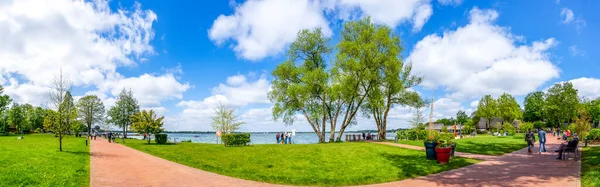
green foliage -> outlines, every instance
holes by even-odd
[[[545,128],[546,126],[544,122],[539,121],[535,121],[534,123],[533,121],[533,125],[534,129],[536,129]]]
[[[470,138],[466,138],[451,140],[457,145],[455,151],[469,153],[487,155],[502,155],[506,153],[510,153],[526,147],[526,142],[523,141],[524,137],[523,136],[501,137],[486,135],[481,135],[474,137]],[[420,147],[424,145],[422,141],[402,140],[398,142],[401,144],[406,144]]]
[[[8,124],[9,126],[8,119],[8,107],[12,100],[8,95],[3,94],[3,90],[4,92],[2,85],[0,85],[0,134],[9,132],[8,131]]]
[[[527,122],[519,124],[519,128],[520,132],[527,132],[529,130],[534,130],[534,124],[530,122]]]
[[[8,119],[9,125],[10,125],[14,127],[20,132],[21,132],[26,129],[28,129],[28,125],[26,115],[26,113],[23,106],[17,103],[13,103],[12,107],[11,108],[8,113]]]
[[[516,134],[516,130],[514,126],[512,124],[508,123],[504,123],[503,127],[502,125],[502,130],[506,131],[510,136],[514,136]]]
[[[441,129],[442,132],[444,133],[448,133],[449,132],[448,127],[444,125]]]
[[[440,139],[438,142],[437,146],[435,147],[440,148],[447,148],[451,147],[452,144],[451,144],[449,140],[444,139]]]
[[[92,124],[97,123],[102,123],[105,117],[105,108],[102,101],[97,96],[93,95],[87,95],[79,99],[77,106],[79,117],[87,127],[88,131],[88,136],[91,132]]]
[[[493,132],[501,132],[502,128],[502,124],[498,122],[496,122],[492,127]]]
[[[529,122],[540,121],[543,119],[544,97],[544,93],[540,91],[530,93],[525,97],[524,102],[524,107],[523,118],[525,122]]]
[[[600,140],[600,129],[591,129],[589,132],[587,137],[591,140]]]
[[[511,123],[515,120],[517,119],[521,119],[523,114],[519,105],[513,96],[507,93],[503,93],[497,100],[498,106],[498,117],[500,117],[505,121],[503,122]]]
[[[446,141],[455,139],[455,138],[453,133],[439,133],[438,136],[438,140],[446,140]]]
[[[587,109],[590,115],[592,122],[596,128],[597,126],[597,125],[600,121],[600,97],[599,97],[587,103]]]
[[[469,116],[467,115],[465,111],[461,110],[459,110],[456,115],[456,123],[463,125],[469,120]]]
[[[479,102],[476,112],[476,116],[478,116],[482,118],[487,119],[488,122],[486,124],[486,129],[490,129],[491,124],[490,124],[492,119],[497,116],[498,116],[498,110],[497,112],[498,105],[497,101],[490,95],[485,95]]]
[[[157,144],[166,144],[167,142],[168,135],[166,134],[155,134],[155,140]]]
[[[76,120],[74,121],[73,121],[71,125],[71,129],[75,135],[76,134],[78,137],[80,133],[84,131],[85,127],[85,125],[80,120]]]
[[[108,111],[108,115],[110,118],[107,123],[111,123],[122,128],[123,130],[124,137],[126,137],[127,128],[131,125],[131,120],[130,116],[138,112],[140,107],[137,100],[135,99],[131,90],[128,91],[124,88],[117,97],[117,100],[114,106]]]
[[[219,103],[219,104],[216,110],[215,108],[215,113],[212,117],[212,123],[213,129],[222,131],[224,133],[231,133],[236,131],[244,122],[239,120],[239,116],[235,113],[235,109],[231,107]]]
[[[577,93],[577,91],[570,82],[565,82],[561,84],[557,83],[552,87],[547,90],[545,104],[543,109],[545,117],[548,123],[556,127],[563,123],[570,121],[576,117],[576,111],[579,104],[579,99]]]
[[[425,138],[425,142],[437,142],[439,139],[439,135],[440,133],[438,131],[434,130],[425,130],[426,134],[427,132],[427,137]]]
[[[223,134],[221,138],[225,146],[247,146],[250,141],[250,133],[236,133],[234,134]]]
[[[327,64],[326,59],[332,49],[326,45],[330,39],[325,37],[319,28],[313,31],[305,30],[300,31],[296,40],[290,46],[288,52],[286,61],[278,65],[272,73],[273,78],[272,85],[272,89],[268,95],[270,101],[274,103],[273,112],[274,121],[281,119],[287,125],[292,125],[298,113],[304,116],[319,138],[319,142],[325,142],[324,135],[326,126],[324,123],[327,117],[326,112],[335,113],[342,109],[338,107],[329,107],[338,111],[329,110],[324,112],[324,109],[335,101],[335,96],[339,96],[339,94],[325,94],[328,92],[333,92],[333,81],[329,81],[331,77],[326,69]],[[338,120],[330,120],[330,122],[334,122]],[[341,104],[341,100],[336,103]],[[328,95],[333,97],[325,97]]]
[[[156,113],[152,110],[148,111],[144,110],[142,111],[137,113],[131,116],[132,125],[131,126],[132,129],[140,133],[154,134],[155,136],[160,133],[164,131],[163,127],[162,129],[164,116],[157,118]],[[151,141],[150,136],[147,136],[148,145]]]
[[[475,132],[475,126],[474,122],[470,119],[468,119],[464,124],[463,122],[463,126],[461,132],[464,134],[469,134],[473,132],[474,130]]]

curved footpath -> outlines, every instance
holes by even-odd
[[[463,153],[455,153],[459,156],[480,159],[485,161],[473,165],[453,170],[431,175],[399,181],[372,185],[366,185],[371,187],[406,186],[417,186],[422,187],[435,186],[538,186],[551,187],[555,186],[580,187],[580,161],[563,161],[554,159],[557,154],[553,151],[559,147],[560,141],[549,135],[547,145],[548,152],[541,154],[527,154],[527,148],[518,151],[500,156],[491,156]],[[91,142],[91,174],[90,186],[214,186],[281,186],[230,177],[208,172],[193,168],[156,157],[119,144],[109,143],[104,139],[99,139]],[[406,148],[422,150],[422,147],[380,142],[378,143]]]

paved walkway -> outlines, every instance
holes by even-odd
[[[145,187],[156,186],[175,186],[179,187],[194,186],[277,186],[275,185],[229,177],[208,172],[193,168],[156,157],[133,149],[119,144],[111,143],[104,139],[99,138],[91,141],[91,162],[90,166],[91,174],[90,187],[124,186],[131,187],[141,186]]]
[[[416,186],[420,187],[437,186],[472,186],[476,187],[485,186],[506,186],[567,187],[580,187],[580,169],[581,165],[580,161],[567,160],[569,161],[556,160],[557,154],[553,151],[559,148],[561,141],[551,136],[548,136],[547,148],[547,152],[540,154],[537,150],[532,154],[528,154],[526,148],[507,154],[500,156],[488,156],[456,152],[455,155],[465,157],[481,159],[485,161],[473,165],[453,170],[431,175],[400,181],[380,184],[368,185],[372,187],[403,186]],[[421,147],[390,143],[380,143],[400,147],[424,150]],[[539,149],[537,143],[535,147]]]
[[[547,148],[548,152],[540,154],[527,154],[527,148],[501,156],[491,156],[462,153],[455,153],[459,156],[481,159],[485,161],[473,165],[437,174],[399,181],[372,185],[366,185],[370,187],[415,186],[421,187],[436,186],[472,186],[476,187],[491,186],[507,186],[580,187],[580,181],[579,177],[580,167],[580,161],[563,161],[554,159],[557,154],[553,152],[561,142],[549,136]],[[102,138],[91,142],[91,175],[90,187],[101,186],[204,186],[279,186],[276,185],[251,181],[215,174],[165,160],[133,149],[119,144],[109,143]],[[413,149],[422,150],[421,147],[390,143],[380,143],[389,145]]]

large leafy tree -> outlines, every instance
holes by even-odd
[[[600,98],[595,98],[597,99],[592,100],[587,103],[587,109],[590,115],[590,116],[593,126],[597,126],[600,121]]]
[[[340,141],[344,130],[350,125],[355,124],[354,120],[360,108],[365,102],[369,102],[368,106],[362,108],[366,110],[366,113],[373,115],[381,135],[385,135],[385,129],[388,109],[394,105],[407,103],[416,100],[415,93],[407,92],[405,88],[410,87],[418,83],[418,79],[410,75],[410,71],[402,72],[404,67],[399,59],[397,55],[401,49],[399,40],[396,36],[392,36],[389,28],[381,25],[377,25],[372,22],[369,17],[359,20],[345,23],[340,36],[340,40],[337,46],[338,51],[332,73],[333,78],[342,84],[342,98],[346,106],[344,110],[345,116],[342,122],[337,140]],[[372,99],[367,101],[368,95],[372,95]],[[389,88],[375,89],[381,86]],[[399,80],[393,76],[400,76]],[[374,89],[378,93],[371,93]],[[411,66],[406,66],[409,71]],[[406,82],[401,81],[404,78]],[[408,82],[412,80],[412,84]]]
[[[162,129],[164,116],[158,117],[158,119],[156,113],[152,110],[149,111],[143,110],[142,111],[130,116],[132,123],[131,128],[136,131],[140,133],[155,134],[155,135],[160,133],[164,131],[163,127]],[[147,137],[148,145],[151,141],[150,136]]]
[[[115,124],[123,129],[123,137],[122,141],[124,142],[127,134],[127,129],[131,124],[131,120],[130,116],[138,112],[139,112],[139,106],[137,100],[135,99],[131,90],[128,91],[124,88],[117,97],[117,100],[114,106],[108,111],[108,115],[110,116],[109,123]]]
[[[523,118],[525,122],[529,122],[540,121],[543,119],[544,97],[544,93],[540,91],[530,93],[525,97],[524,102],[524,107]]]
[[[504,122],[511,123],[515,120],[517,119],[521,119],[522,117],[522,113],[521,109],[519,105],[513,96],[507,93],[503,93],[497,100],[498,108],[498,117],[500,117],[503,119],[502,124],[504,124]]]
[[[465,111],[461,110],[459,110],[456,115],[456,121],[457,123],[462,125],[466,123],[469,119],[469,117],[466,113]]]
[[[229,106],[219,103],[219,104],[215,110],[215,114],[212,117],[211,121],[213,128],[213,129],[222,131],[229,134],[237,130],[244,122],[239,120],[239,115],[237,114],[236,113],[235,109]]]
[[[100,123],[104,120],[105,108],[101,100],[97,96],[93,95],[88,95],[79,99],[77,105],[79,117],[82,122],[87,126],[88,132],[88,139],[90,136],[93,123]]]
[[[565,82],[561,84],[559,82],[550,88],[549,88],[546,94],[546,98],[544,108],[544,113],[546,117],[548,123],[555,125],[553,126],[559,127],[564,123],[573,121],[575,118],[577,113],[576,112],[579,102],[578,94],[577,91],[570,82]]]
[[[324,36],[320,28],[313,31],[303,30],[299,32],[296,41],[292,43],[288,52],[286,61],[278,65],[273,72],[272,90],[268,94],[269,99],[274,102],[273,113],[274,120],[282,119],[285,124],[289,125],[293,124],[296,114],[302,114],[319,138],[319,142],[325,142],[325,131],[328,112],[334,112],[328,109],[329,98],[327,93],[330,89],[328,84],[329,80],[329,75],[326,70],[326,59],[331,50],[327,45],[329,39]]]
[[[493,119],[493,118],[498,116],[498,111],[497,109],[498,105],[496,100],[490,95],[485,95],[479,102],[476,113],[476,116],[486,119],[486,128],[489,132],[490,128],[490,124]],[[478,121],[473,121],[476,122]]]
[[[7,132],[8,130],[8,113],[9,105],[12,101],[10,97],[7,95],[3,94],[3,88],[0,84],[0,133]]]
[[[8,120],[10,125],[14,127],[20,132],[27,128],[28,123],[27,122],[26,113],[23,106],[17,103],[13,103],[13,104],[8,113]]]

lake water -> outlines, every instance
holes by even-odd
[[[215,134],[201,133],[167,133],[169,140],[174,140],[178,142],[182,141],[186,141],[190,140],[195,143],[216,143],[216,139]],[[251,144],[276,144],[276,133],[251,133]],[[293,139],[294,144],[311,144],[318,143],[318,136],[313,132],[297,132],[295,137]],[[387,139],[394,139],[396,134],[387,132]],[[127,136],[129,137],[138,139],[142,139],[142,136]],[[329,139],[329,133],[326,134],[326,141],[330,140]],[[345,138],[345,134],[359,134],[357,133],[343,133]]]

